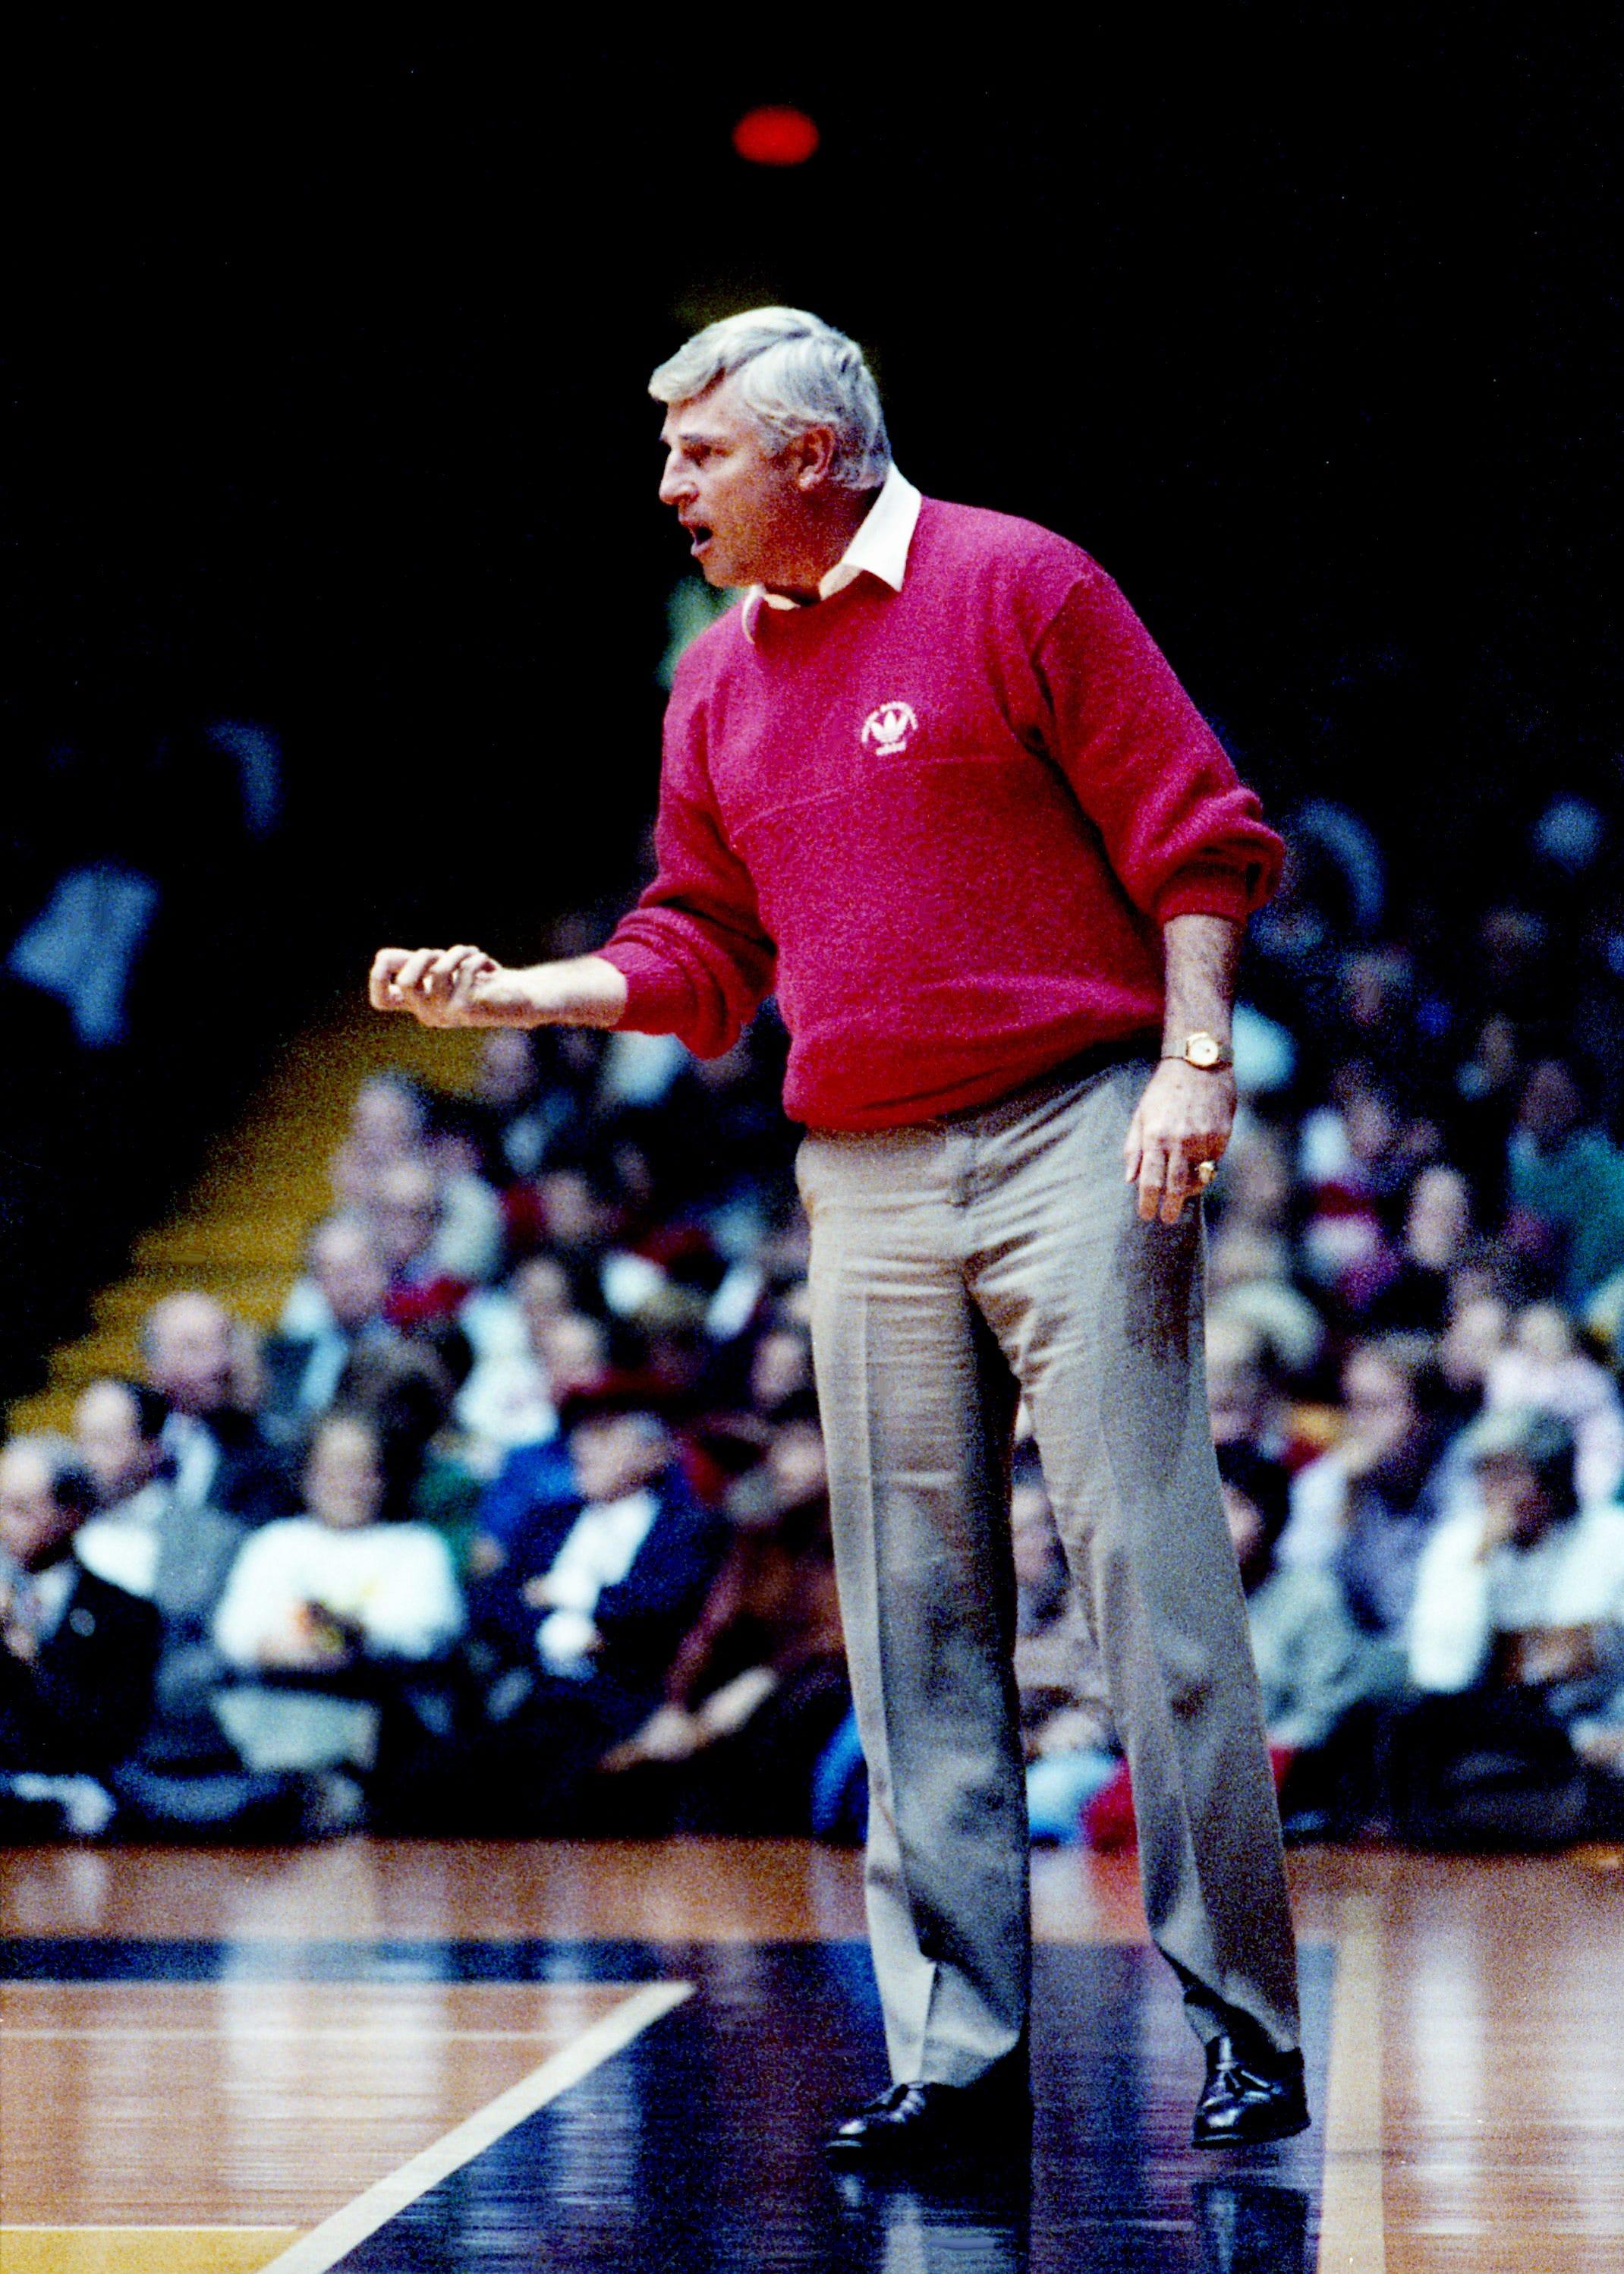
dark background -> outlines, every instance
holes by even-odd
[[[91,1279],[164,1184],[174,1184],[268,1047],[387,940],[474,938],[509,959],[537,953],[558,910],[631,890],[655,793],[665,599],[687,554],[654,495],[660,462],[645,374],[701,321],[763,299],[808,305],[861,339],[880,373],[899,463],[924,489],[1031,516],[1074,536],[1116,575],[1278,819],[1305,796],[1342,798],[1378,825],[1401,889],[1446,930],[1456,881],[1517,877],[1530,818],[1560,789],[1615,805],[1619,663],[1602,545],[1615,523],[1617,58],[1601,34],[1513,19],[1238,7],[1150,16],[1142,33],[930,20],[891,44],[859,15],[778,29],[715,13],[611,23],[606,35],[320,26],[282,11],[238,11],[207,32],[47,13],[0,52],[0,184],[5,198],[0,599],[6,623],[0,915],[11,938],[67,864],[110,854],[158,878],[164,902],[123,1047],[87,1055],[54,1010],[0,984],[11,1107],[0,1128],[0,1370],[29,1369],[69,1313],[41,1291]],[[285,751],[287,810],[274,840],[249,847],[198,724],[222,714],[267,721]],[[801,169],[748,167],[730,147],[740,112],[765,101],[802,104],[823,141]]]
[[[1237,8],[1196,34],[1159,17],[1136,49],[1076,31],[1062,48],[959,55],[948,34],[886,53],[849,25],[835,55],[773,58],[735,23],[681,18],[568,56],[516,36],[297,34],[283,18],[243,16],[213,42],[61,23],[11,65],[4,602],[18,638],[4,694],[9,760],[24,786],[43,743],[85,715],[218,707],[269,719],[285,738],[298,858],[322,884],[304,914],[349,947],[382,927],[514,936],[535,913],[620,876],[653,794],[663,599],[684,557],[653,498],[658,456],[643,379],[694,322],[757,297],[808,304],[861,337],[881,370],[900,463],[925,488],[1032,515],[1073,534],[1116,575],[1277,813],[1310,791],[1350,798],[1432,857],[1563,785],[1611,792],[1619,670],[1598,550],[1613,507],[1617,216],[1610,194],[1619,73],[1600,36],[1484,19],[1459,32],[1405,18]],[[823,147],[793,172],[747,167],[727,139],[742,108],[796,100],[818,119]]]

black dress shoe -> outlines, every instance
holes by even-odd
[[[1192,2137],[1195,2147],[1251,2145],[1286,2139],[1305,2129],[1310,2124],[1301,2052],[1279,2051],[1259,2037],[1244,2041],[1222,2031],[1207,2045],[1207,2082],[1196,2108]]]
[[[823,2143],[829,2157],[842,2164],[917,2164],[950,2152],[958,2157],[999,2158],[1029,2149],[1032,2116],[1030,2096],[1023,2076],[1018,2083],[1000,2071],[964,2088],[922,2081],[894,2084],[835,2127]]]

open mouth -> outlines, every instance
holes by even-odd
[[[690,548],[692,557],[698,558],[711,542],[713,532],[708,524],[688,524],[692,542]]]

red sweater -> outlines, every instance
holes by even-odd
[[[1159,1029],[1163,998],[1160,925],[1183,913],[1244,919],[1272,890],[1282,848],[1223,751],[1113,583],[1079,547],[1022,520],[926,499],[899,594],[867,575],[826,601],[792,612],[759,608],[751,643],[734,609],[682,658],[667,712],[654,882],[603,952],[628,981],[625,1028],[675,1034],[701,1056],[725,1050],[763,997],[775,990],[791,1039],[785,1105],[810,1126],[850,1131],[901,1124],[998,1099],[1088,1047]]]

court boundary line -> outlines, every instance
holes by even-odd
[[[1342,1900],[1337,1939],[1324,2119],[1319,2274],[1386,2274],[1382,2071],[1382,1956],[1380,1914],[1372,1899],[1356,1894]]]
[[[263,2269],[261,2274],[329,2274],[345,2256],[415,2202],[523,2121],[621,2051],[656,2022],[695,1994],[692,1983],[675,1982],[643,1985],[528,2075],[304,2235]]]

